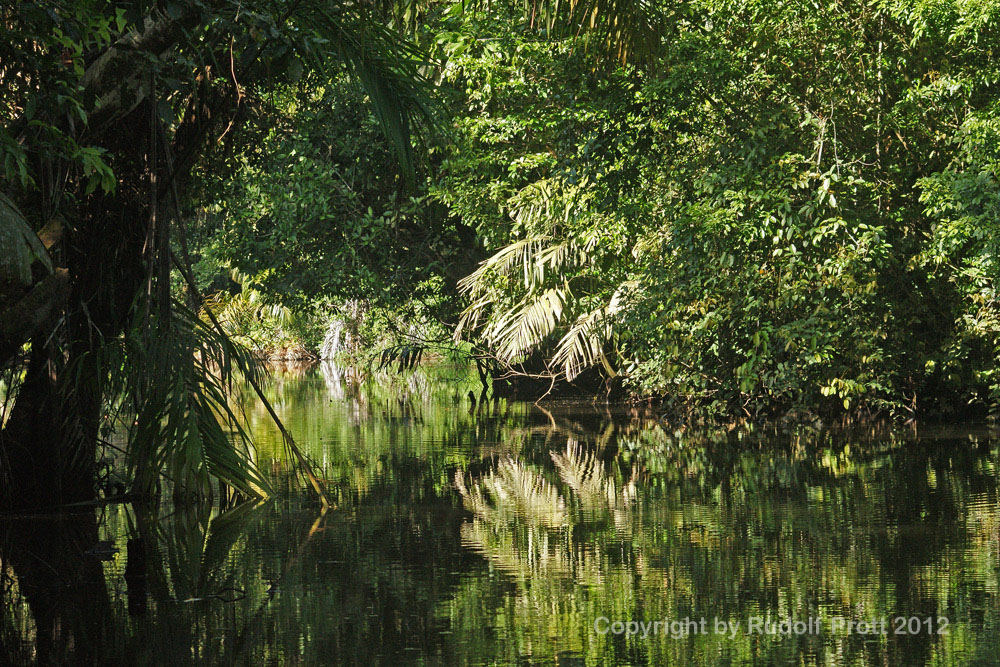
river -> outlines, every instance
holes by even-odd
[[[1000,647],[999,441],[987,428],[858,426],[833,430],[801,425],[683,427],[658,420],[651,410],[581,402],[489,402],[472,407],[467,394],[478,386],[463,370],[440,365],[358,384],[348,373],[328,366],[276,369],[267,388],[278,411],[325,479],[334,506],[324,512],[290,471],[276,431],[259,408],[246,404],[262,468],[284,484],[274,500],[224,509],[164,504],[154,513],[119,504],[60,515],[19,515],[0,517],[1,664],[70,663],[109,665],[710,665],[743,664],[852,665],[997,664]]]

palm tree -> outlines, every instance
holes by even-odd
[[[472,329],[500,365],[511,369],[540,349],[547,353],[544,374],[572,381],[584,369],[599,363],[611,378],[617,374],[607,353],[615,341],[614,319],[632,282],[600,280],[590,269],[601,261],[602,250],[594,237],[552,231],[531,233],[507,245],[481,263],[478,269],[460,282],[459,288],[471,302],[462,314],[455,336],[459,338]],[[515,199],[512,216],[522,229],[554,230],[577,218],[592,215],[587,187],[551,181],[529,184]]]

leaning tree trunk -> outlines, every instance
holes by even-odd
[[[34,327],[34,334],[9,337],[0,326],[0,367],[11,367],[14,352],[30,342],[29,367],[5,427],[0,432],[0,474],[6,467],[7,479],[0,478],[0,501],[37,506],[88,500],[95,497],[95,464],[108,373],[105,344],[121,336],[140,317],[150,316],[148,308],[135,308],[141,295],[165,317],[169,316],[169,216],[157,216],[157,203],[170,201],[174,209],[192,168],[207,146],[206,138],[246,120],[239,91],[211,86],[207,69],[194,73],[202,88],[187,102],[183,120],[168,139],[157,115],[157,102],[148,60],[162,58],[198,24],[206,10],[202,3],[186,3],[178,16],[152,13],[141,34],[127,34],[89,64],[81,82],[81,99],[93,104],[81,144],[105,149],[117,183],[114,193],[86,192],[82,176],[49,184],[56,197],[44,188],[25,197],[24,205],[36,205],[35,222],[46,222],[50,210],[59,209],[65,222],[63,238],[50,248],[58,279],[52,281],[64,322],[54,335],[52,326]],[[34,174],[62,173],[50,164],[32,164]],[[241,73],[245,84],[253,78]]]

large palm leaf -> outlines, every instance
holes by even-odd
[[[616,374],[605,353],[605,347],[614,337],[613,319],[620,311],[629,283],[614,286],[610,299],[595,297],[593,289],[572,289],[574,279],[586,284],[587,270],[600,250],[594,238],[579,238],[565,233],[560,237],[548,231],[529,234],[499,250],[459,283],[460,291],[471,300],[463,312],[455,334],[457,339],[474,329],[499,362],[513,364],[534,352],[555,348],[549,363],[571,381],[584,369],[599,363],[611,377]],[[582,216],[589,215],[589,196],[584,187],[545,180],[526,187],[512,199],[512,215],[519,226],[529,229],[555,230],[575,227]]]

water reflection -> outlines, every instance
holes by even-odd
[[[325,514],[304,494],[292,493],[268,503],[231,508],[110,506],[59,517],[18,516],[0,518],[0,664],[559,664],[615,665],[706,664],[994,664],[1000,645],[997,582],[1000,559],[996,442],[989,433],[943,432],[748,433],[742,430],[671,430],[640,412],[569,403],[541,408],[503,401],[471,407],[466,396],[479,387],[457,369],[441,367],[371,382],[327,368],[276,371],[270,391],[283,418],[320,466],[337,502]],[[827,629],[835,616],[856,620],[897,616],[948,617],[948,634],[715,635],[636,637],[594,632],[595,619],[656,620],[706,617],[732,623],[756,616],[773,620],[819,618]],[[280,475],[288,469],[278,435],[249,402],[244,408],[260,440],[265,467]]]

